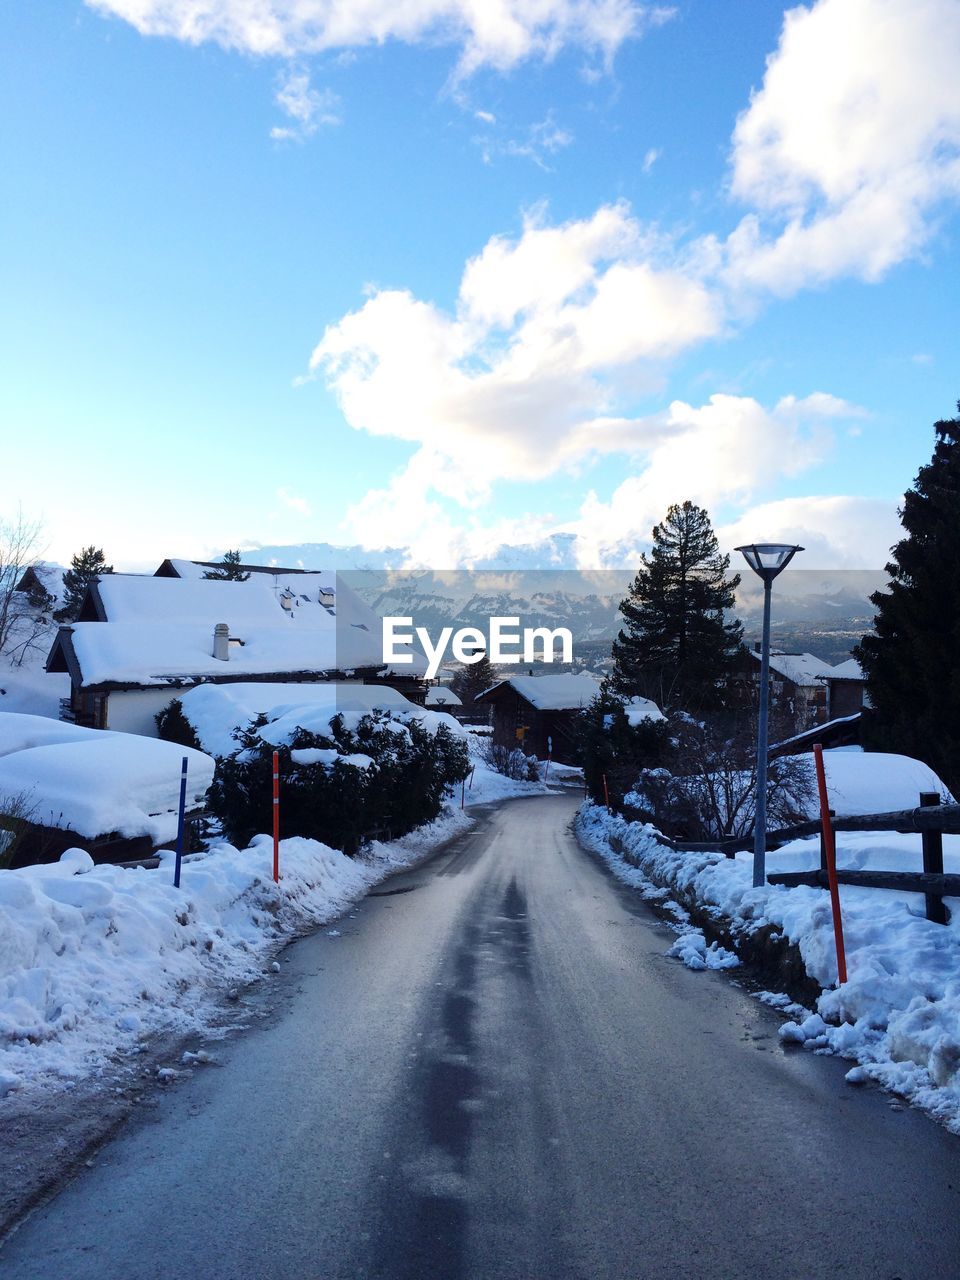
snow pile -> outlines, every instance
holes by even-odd
[[[188,758],[187,808],[201,807],[213,778],[214,762],[203,753],[166,742],[131,735],[86,729],[40,717],[0,713],[0,798],[23,797],[33,823],[70,830],[88,839],[114,833],[126,838],[149,836],[155,845],[172,840],[176,836],[182,758]]]
[[[732,968],[741,962],[736,954],[725,949],[715,942],[708,946],[701,930],[691,929],[682,933],[666,954],[681,959],[687,967],[695,970]]]
[[[824,768],[830,805],[837,817],[900,811],[917,808],[920,792],[934,792],[940,795],[943,803],[953,803],[953,798],[936,773],[925,764],[907,756],[891,753],[828,751],[823,753]],[[811,817],[819,817],[819,808],[816,804],[811,810]],[[812,763],[814,757],[805,755],[797,758],[808,759]]]
[[[796,945],[808,974],[824,988],[815,1011],[795,1016],[782,1029],[784,1039],[852,1059],[870,1077],[931,1112],[960,1134],[960,900],[945,900],[953,918],[947,927],[923,919],[923,896],[843,885],[840,889],[849,980],[839,989],[829,893],[816,887],[753,886],[750,856],[727,859],[721,853],[676,853],[661,843],[654,828],[610,815],[604,808],[587,803],[578,817],[578,833],[584,845],[604,858],[619,877],[656,902],[671,893],[692,908],[694,904],[724,927],[734,941],[765,930]],[[895,866],[904,870],[921,869],[920,835],[837,833],[839,866]],[[768,872],[820,865],[817,838],[794,843],[768,856]],[[960,837],[944,836],[945,870],[960,872]],[[684,958],[700,953],[697,941],[685,945],[681,936],[675,953]]]
[[[223,845],[184,861],[181,889],[174,889],[169,859],[155,871],[94,864],[85,852],[69,849],[57,864],[0,872],[0,1095],[31,1080],[78,1078],[98,1070],[115,1052],[135,1052],[145,1036],[158,1032],[209,1033],[222,993],[263,975],[278,944],[302,931],[334,919],[376,883],[426,854],[471,824],[461,813],[449,810],[433,824],[389,845],[374,844],[361,862],[317,842],[298,838],[281,842],[281,883],[272,882],[272,841],[258,836],[246,851]]]

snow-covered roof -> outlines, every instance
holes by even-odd
[[[498,683],[478,696],[477,701],[485,700],[498,689],[510,687],[537,710],[544,711],[572,710],[587,706],[596,696],[600,689],[600,682],[593,676],[583,673],[534,676],[512,676]]]
[[[51,669],[60,669],[56,646],[69,646],[85,686],[124,684],[162,684],[170,680],[285,674],[321,674],[382,667],[382,619],[347,585],[338,581],[335,592],[333,574],[291,575],[292,588],[268,575],[255,575],[243,582],[146,576],[104,575],[94,589],[105,622],[79,622],[61,630],[51,655]],[[213,657],[213,631],[218,622],[228,624],[231,641],[227,661]],[[396,674],[416,677],[426,670],[426,660],[416,651],[413,664],[395,667]]]
[[[445,686],[431,686],[427,691],[425,701],[426,706],[462,706],[462,701],[452,689]]]
[[[180,699],[184,715],[193,727],[204,750],[216,756],[226,756],[238,747],[231,730],[265,714],[269,721],[260,735],[275,745],[290,741],[298,728],[325,735],[334,716],[341,715],[347,729],[354,729],[362,717],[379,709],[401,723],[415,719],[433,732],[443,724],[459,735],[465,731],[452,716],[420,707],[389,686],[339,682],[331,682],[311,685],[253,682],[201,685],[189,691]]]
[[[657,705],[651,700],[638,696],[634,696],[626,701],[624,708],[628,723],[634,727],[646,721],[665,721],[666,717]]]
[[[31,823],[70,830],[90,839],[114,833],[126,838],[149,836],[156,845],[166,842],[176,835],[182,757],[188,757],[187,809],[200,806],[213,779],[214,761],[204,753],[157,739],[83,728],[35,716],[0,713],[0,797],[23,797]]]
[[[815,686],[821,683],[821,678],[831,674],[833,670],[826,662],[809,653],[783,653],[771,652],[769,660],[770,668],[791,682],[799,686]],[[752,656],[759,662],[762,654],[751,648]]]
[[[831,669],[826,678],[831,679],[839,679],[861,681],[865,679],[863,671],[856,659],[851,657]]]

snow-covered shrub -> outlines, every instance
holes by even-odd
[[[11,864],[19,846],[23,841],[29,830],[36,813],[36,805],[32,792],[23,791],[14,795],[0,795],[0,868],[5,868]]]
[[[175,699],[155,716],[159,738],[202,751],[201,743],[194,728],[184,714],[180,699]]]
[[[482,755],[485,761],[493,767],[497,773],[516,781],[539,781],[540,777],[539,764],[535,757],[526,755],[522,750],[489,741],[484,743]]]
[[[332,717],[327,733],[315,733],[299,727],[288,741],[275,746],[258,732],[268,723],[264,715],[234,733],[239,749],[219,761],[209,803],[231,842],[242,847],[257,834],[272,829],[272,753],[278,750],[281,780],[280,836],[308,836],[353,855],[370,838],[393,839],[435,818],[441,811],[447,788],[466,777],[469,767],[466,744],[442,724],[433,731],[414,718],[404,725],[384,713],[363,715],[352,730],[346,727],[342,714]]]
[[[606,803],[608,795],[612,807],[618,810],[640,771],[661,766],[669,749],[670,737],[666,721],[645,718],[633,723],[624,699],[604,691],[577,717],[578,745],[588,792],[595,803]]]
[[[731,732],[731,726],[698,722],[687,716],[674,716],[671,721],[672,745],[661,767],[642,770],[624,801],[632,816],[649,821],[671,837],[695,841],[748,835],[754,829],[756,782],[755,741],[746,724]],[[808,759],[797,755],[769,761],[767,788],[767,824],[770,829],[790,826],[807,820],[816,788]]]

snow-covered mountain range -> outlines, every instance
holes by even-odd
[[[530,546],[504,545],[469,569],[443,570],[402,567],[410,560],[405,547],[371,550],[358,546],[341,547],[328,543],[251,547],[242,552],[245,562],[309,569],[337,568],[380,615],[413,616],[417,624],[431,628],[452,624],[484,627],[491,616],[518,616],[521,626],[567,626],[578,649],[589,658],[604,653],[620,627],[618,608],[635,573],[635,565],[621,570],[584,570],[577,567],[576,535],[557,534]],[[887,576],[879,571],[847,570],[805,570],[799,567],[785,572],[775,586],[773,641],[783,649],[810,651],[828,661],[841,661],[874,620],[870,594],[884,588]],[[749,642],[759,633],[762,608],[762,584],[744,565],[737,594],[737,610]]]

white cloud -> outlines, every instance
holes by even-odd
[[[328,89],[321,91],[311,88],[309,72],[292,67],[282,78],[275,97],[276,103],[293,122],[292,126],[280,126],[272,128],[270,136],[276,140],[302,140],[316,133],[321,126],[334,126],[342,123],[339,111],[340,99],[334,92]]]
[[[551,110],[543,120],[530,126],[522,139],[510,139],[502,142],[488,137],[479,140],[482,148],[485,162],[490,163],[494,154],[498,153],[512,157],[529,159],[544,170],[550,169],[545,157],[554,155],[574,141],[573,134],[556,123],[554,114]]]
[[[307,516],[311,514],[311,509],[308,502],[305,498],[292,494],[285,488],[280,488],[275,492],[278,498],[288,508]]]
[[[488,111],[480,109],[474,110],[474,117],[481,122],[490,125],[496,124],[496,116],[492,113]]]
[[[531,58],[552,59],[563,47],[577,47],[608,63],[623,42],[668,19],[674,11],[666,7],[644,5],[632,0],[271,0],[270,4],[254,0],[85,0],[90,7],[126,20],[143,35],[172,37],[193,44],[209,42],[255,54],[290,56],[383,43],[391,39],[413,44],[427,40],[461,46],[458,74],[465,77],[485,65],[506,71]]]
[[[645,154],[641,166],[643,173],[649,174],[662,154],[662,150],[655,148],[649,148]]]
[[[717,394],[699,408],[677,401],[659,419],[661,430],[646,455],[644,466],[622,483],[605,503],[591,493],[586,499],[577,524],[586,564],[622,563],[625,549],[633,548],[638,552],[649,543],[650,530],[671,503],[690,499],[715,512],[721,506],[744,508],[756,501],[757,495],[784,478],[797,475],[826,457],[833,443],[832,421],[861,416],[863,411],[823,392],[803,398],[786,397],[769,410],[750,397]]]
[[[779,541],[804,546],[804,553],[795,566],[804,569],[882,569],[889,559],[890,548],[903,536],[895,502],[869,498],[834,495],[793,498],[762,504],[746,512],[735,521],[717,529],[718,538],[724,550],[755,541]]]
[[[469,505],[483,501],[497,479],[540,479],[595,454],[642,451],[663,428],[659,419],[632,419],[619,408],[626,390],[635,391],[637,376],[653,380],[661,361],[721,330],[722,314],[716,299],[704,285],[678,271],[622,205],[602,207],[592,218],[550,227],[539,213],[529,216],[519,239],[495,238],[466,266],[454,315],[396,289],[377,292],[359,309],[328,328],[313,354],[311,368],[323,372],[351,426],[372,434],[396,437],[419,446],[402,483],[410,479]]]
[[[847,275],[876,281],[895,264],[915,255],[932,235],[939,203],[960,194],[960,83],[956,55],[960,45],[960,7],[955,0],[819,0],[809,8],[800,6],[786,12],[779,46],[768,60],[764,82],[736,123],[731,160],[731,193],[754,208],[724,245],[727,281],[732,288],[761,288],[782,294]]]

